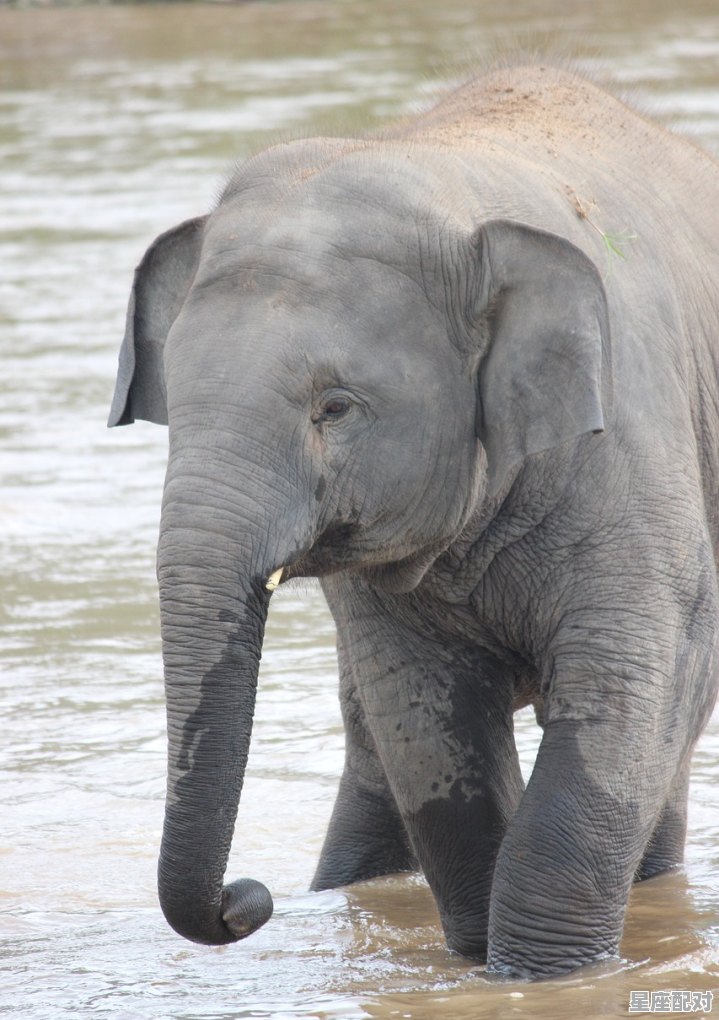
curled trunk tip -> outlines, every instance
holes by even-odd
[[[225,925],[239,940],[249,935],[267,922],[273,914],[273,900],[267,888],[261,883],[255,880],[246,878],[237,880],[224,887],[222,895],[222,918]]]

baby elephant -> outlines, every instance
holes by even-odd
[[[243,163],[210,214],[180,224],[154,241],[136,272],[109,424],[145,419],[169,426],[169,457],[157,556],[169,734],[168,792],[159,871],[160,902],[170,924],[189,940],[216,945],[243,938],[269,919],[273,900],[259,881],[223,882],[248,752],[264,626],[272,589],[289,578],[318,576],[336,622],[347,763],[312,888],[323,889],[420,866],[433,890],[449,947],[515,978],[555,975],[617,953],[630,886],[682,861],[691,754],[717,692],[717,557],[719,545],[719,164],[575,74],[537,65],[491,71],[448,94],[432,110],[362,139],[319,138],[278,145]],[[544,732],[534,771],[525,791],[513,737],[513,710],[533,703]]]

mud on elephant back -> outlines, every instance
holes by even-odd
[[[494,70],[448,93],[432,110],[365,138],[317,138],[275,146],[240,165],[213,211],[169,230],[151,245],[135,275],[110,425],[142,418],[169,426],[170,449],[157,558],[169,737],[168,791],[159,872],[160,903],[170,924],[189,940],[215,945],[243,938],[270,918],[272,898],[258,881],[222,885],[247,759],[265,620],[273,587],[291,577],[319,577],[337,627],[347,762],[312,888],[322,889],[420,866],[430,883],[450,948],[515,977],[552,976],[617,953],[631,884],[682,862],[691,753],[711,711],[717,691],[717,544],[719,540],[719,168],[712,159],[573,73],[537,65]],[[544,731],[533,775],[524,790],[513,737],[513,710],[533,702]],[[616,236],[631,232],[619,259]]]

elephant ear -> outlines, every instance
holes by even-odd
[[[532,454],[549,450],[587,433],[602,433],[611,396],[611,374],[608,309],[604,288],[596,266],[580,249],[561,237],[510,221],[496,220],[485,223],[474,236],[473,244],[480,257],[481,305],[488,328],[488,344],[480,365],[477,432],[487,454],[489,494],[496,496],[513,467]]]
[[[148,249],[136,270],[128,306],[125,333],[120,352],[115,390],[107,426],[125,425],[141,419],[160,424],[168,424],[163,358],[164,344],[171,327],[178,315],[193,281],[199,260],[204,225],[207,215],[186,221],[158,237]]]

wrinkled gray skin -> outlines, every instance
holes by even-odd
[[[161,904],[172,927],[191,940],[216,945],[244,937],[269,918],[272,899],[257,881],[222,884],[247,757],[271,572],[285,565],[285,577],[318,576],[337,624],[346,766],[313,886],[317,890],[419,866],[427,874],[450,947],[514,977],[555,975],[617,952],[630,885],[682,861],[691,752],[714,702],[717,685],[717,556],[719,500],[718,165],[570,72],[527,67],[495,71],[451,93],[432,111],[364,140],[317,139],[276,146],[240,166],[214,212],[161,235],[137,270],[110,425],[142,418],[169,425],[170,448],[158,557],[169,732],[168,794],[159,872]],[[545,730],[531,782],[523,789],[513,737],[513,709],[533,702]],[[624,258],[614,255],[602,234],[622,245]]]

